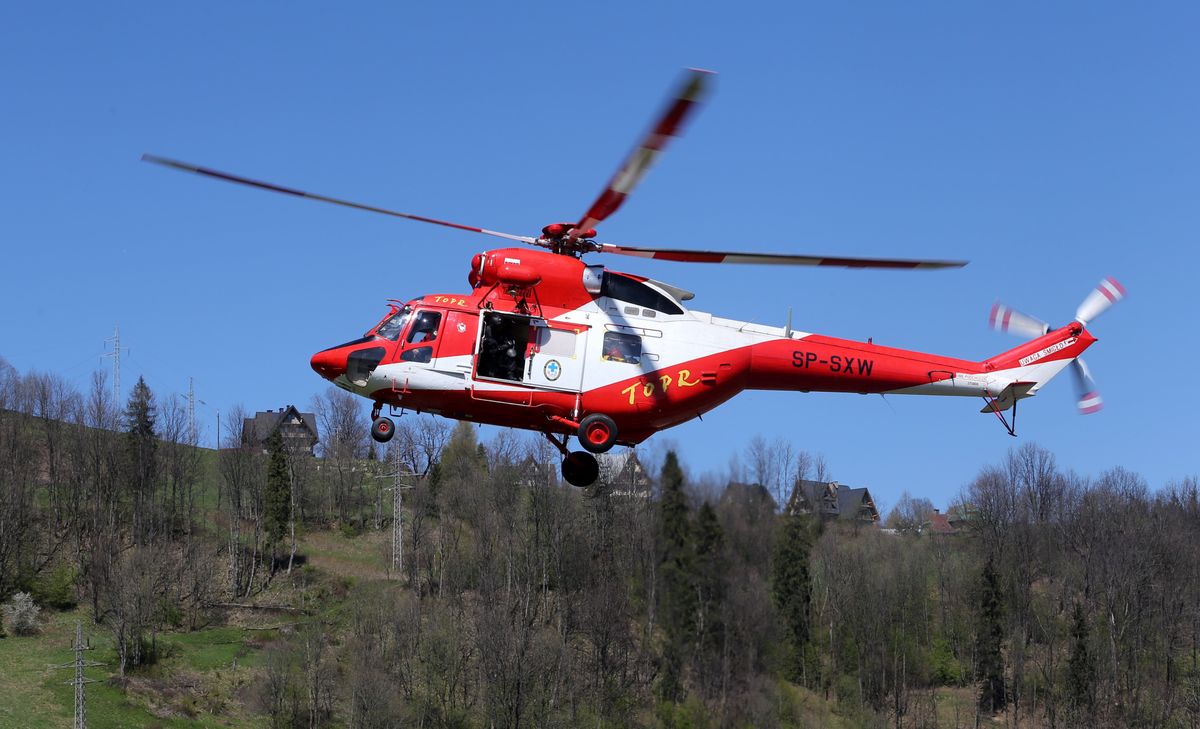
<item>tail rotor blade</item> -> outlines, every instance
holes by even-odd
[[[1126,292],[1125,288],[1113,278],[1107,277],[1101,281],[1097,287],[1091,291],[1081,304],[1076,312],[1075,319],[1086,326],[1088,322],[1092,321],[1115,303],[1125,297]]]
[[[1050,324],[1018,311],[999,302],[995,302],[992,307],[989,317],[989,324],[993,329],[1024,337],[1033,338],[1041,336],[1050,330]]]
[[[1072,370],[1075,375],[1079,396],[1077,404],[1080,414],[1086,415],[1098,412],[1103,408],[1103,401],[1088,368],[1082,359],[1076,358],[1072,363]]]

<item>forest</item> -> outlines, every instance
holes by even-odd
[[[919,494],[903,495],[878,524],[822,519],[790,498],[797,480],[828,481],[833,473],[816,452],[761,435],[732,457],[728,474],[693,475],[671,450],[637,449],[646,485],[640,492],[605,480],[587,491],[559,483],[556,454],[534,435],[505,432],[482,442],[475,426],[409,414],[397,420],[397,435],[385,448],[371,441],[363,401],[333,388],[306,404],[320,426],[315,455],[275,435],[262,445],[245,436],[247,411],[225,413],[219,449],[201,448],[183,398],[137,383],[120,403],[102,372],[82,391],[55,374],[17,371],[0,359],[0,663],[0,726],[71,725],[69,674],[46,665],[67,662],[77,620],[89,641],[88,725],[331,727],[1200,727],[1200,484],[1194,474],[1154,486],[1124,467],[1084,476],[1058,467],[1053,453],[1027,441],[979,472],[941,512]],[[931,529],[934,517],[949,515],[954,530]]]

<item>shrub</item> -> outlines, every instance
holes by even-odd
[[[78,572],[75,568],[67,564],[60,564],[53,569],[42,573],[33,582],[31,586],[31,592],[36,602],[48,607],[58,610],[70,610],[77,606],[77,596],[75,586]]]
[[[17,635],[34,635],[37,631],[40,608],[34,604],[33,597],[29,593],[19,592],[14,594],[11,600],[3,606],[3,611],[6,622],[13,633]]]
[[[949,642],[942,638],[936,638],[932,644],[929,655],[931,679],[935,685],[946,686],[957,686],[963,684],[965,672],[955,657]]]

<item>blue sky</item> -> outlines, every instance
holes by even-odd
[[[384,298],[465,291],[469,259],[488,239],[216,183],[137,162],[141,152],[153,152],[320,192],[520,234],[582,214],[686,65],[719,71],[713,98],[600,236],[605,241],[662,246],[971,259],[961,271],[912,273],[704,266],[620,259],[603,262],[695,290],[695,309],[780,325],[792,307],[796,328],[978,360],[1016,343],[986,328],[986,312],[995,298],[1061,324],[1101,276],[1115,275],[1131,293],[1092,327],[1100,340],[1087,357],[1107,402],[1103,414],[1080,418],[1067,377],[1022,406],[1017,442],[970,400],[752,393],[667,434],[694,472],[718,469],[757,432],[826,456],[835,478],[871,489],[887,505],[905,488],[943,503],[1014,443],[1031,439],[1055,451],[1062,465],[1090,475],[1120,464],[1145,474],[1153,487],[1197,472],[1194,375],[1200,190],[1200,9],[1190,3],[723,3],[609,3],[328,4],[324,3],[8,4],[0,13],[0,272],[0,354],[18,368],[56,370],[83,387],[116,323],[131,353],[123,367],[126,386],[141,372],[159,392],[182,392],[194,376],[205,420],[239,402],[252,410],[305,402],[325,384],[307,366],[313,351],[359,335],[383,314]]]

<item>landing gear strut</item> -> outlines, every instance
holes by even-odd
[[[566,447],[570,436],[564,435],[561,442],[548,432],[544,432],[545,437],[563,454],[564,459],[561,465],[561,473],[564,480],[576,487],[586,487],[595,483],[599,475],[599,465],[595,457],[590,453],[583,451],[571,451]]]

